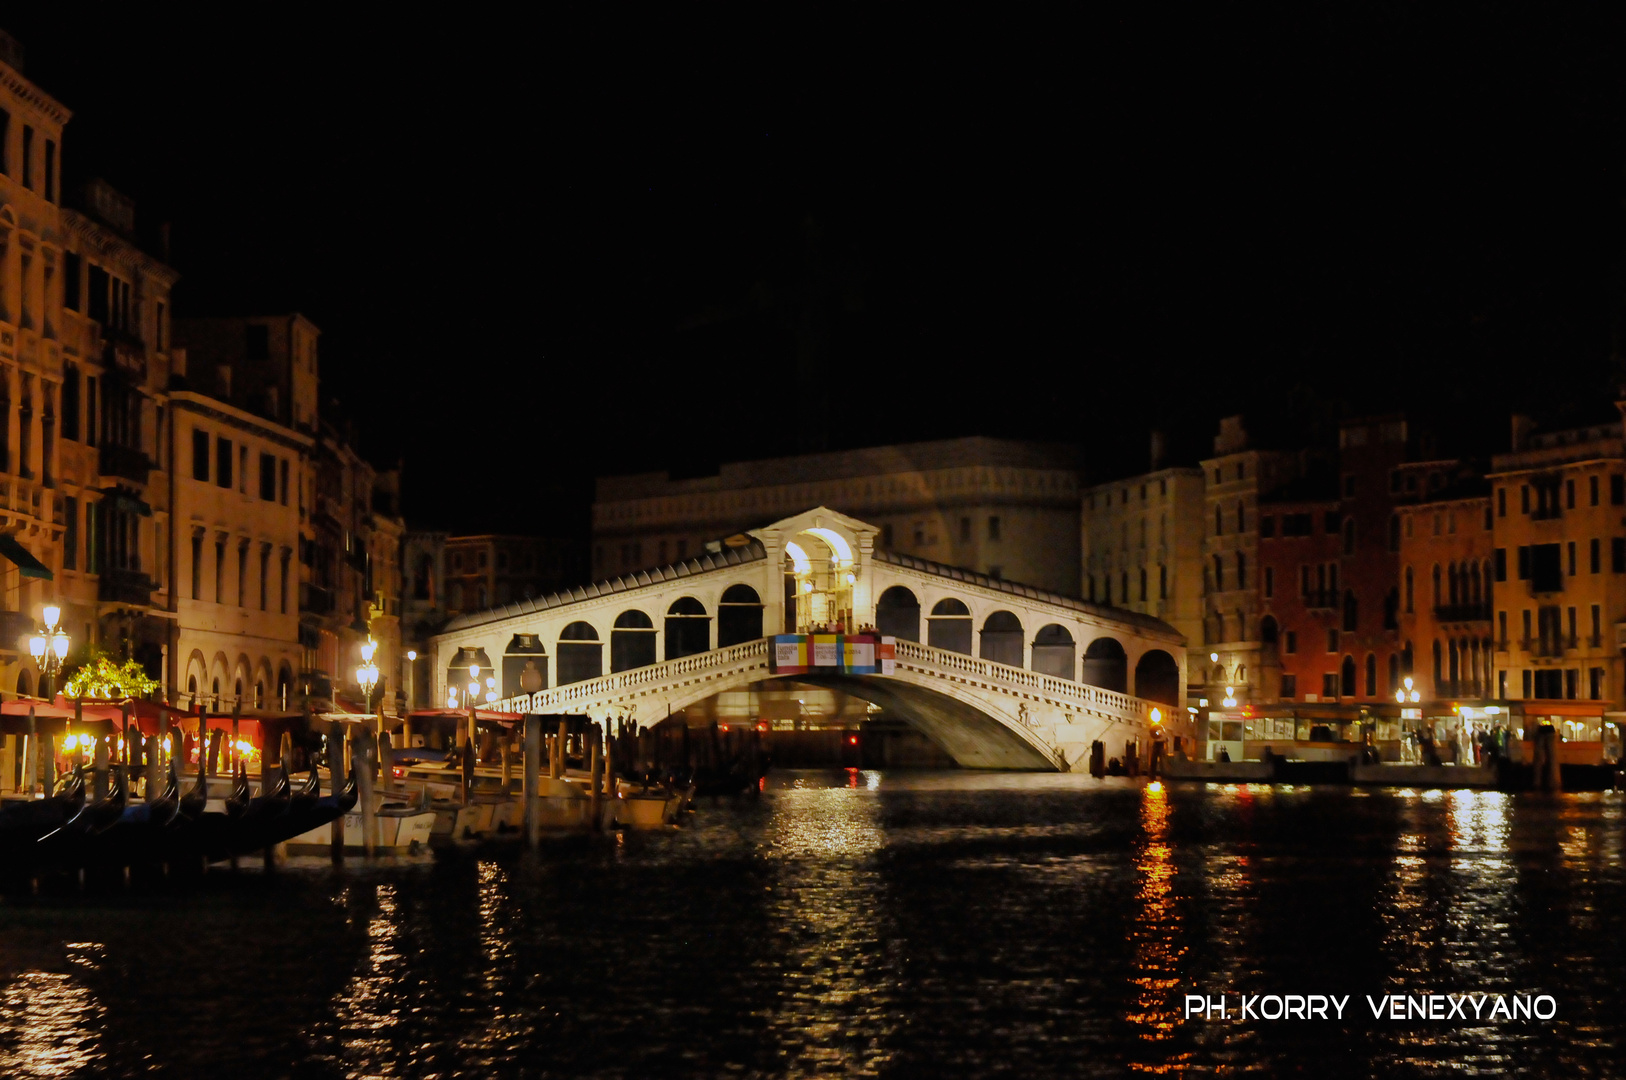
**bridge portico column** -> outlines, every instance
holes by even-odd
[[[767,571],[766,589],[762,594],[763,604],[764,634],[770,636],[784,632],[785,620],[783,565],[785,555],[783,534],[776,530],[765,530],[762,535]]]
[[[876,592],[872,576],[873,564],[872,558],[874,541],[873,534],[861,533],[856,537],[857,543],[854,567],[856,582],[853,589],[853,616],[858,626],[877,625],[875,606]]]

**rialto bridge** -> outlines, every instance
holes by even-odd
[[[1086,758],[1095,739],[1116,757],[1130,738],[1148,738],[1154,717],[1184,720],[1185,652],[1181,635],[1156,618],[1106,607],[874,548],[879,529],[826,508],[818,508],[729,539],[699,558],[532,600],[456,617],[433,641],[436,700],[463,693],[474,665],[484,697],[488,684],[507,710],[542,713],[634,716],[645,725],[721,693],[788,679],[844,692],[913,724],[965,767],[1066,770]],[[857,674],[837,667],[776,674],[774,634],[849,633],[868,627],[895,640],[889,671]]]

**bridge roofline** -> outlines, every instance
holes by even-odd
[[[1019,583],[995,578],[969,570],[893,552],[878,549],[873,552],[874,561],[910,569],[931,576],[944,578],[1086,614],[1101,621],[1114,622],[1148,635],[1164,637],[1184,647],[1184,635],[1168,623],[1149,615],[1097,604]]]
[[[695,558],[549,594],[542,597],[523,600],[457,616],[438,632],[437,636],[544,611],[593,598],[622,592],[766,559],[766,551],[761,542],[753,538],[748,544],[738,547],[724,547],[718,552],[707,552]]]

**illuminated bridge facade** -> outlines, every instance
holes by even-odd
[[[562,593],[460,616],[433,640],[436,697],[465,703],[471,664],[479,668],[480,696],[490,691],[515,711],[613,716],[633,712],[646,725],[720,693],[790,680],[845,692],[917,727],[965,767],[1065,770],[1087,758],[1092,741],[1101,740],[1115,757],[1128,739],[1147,739],[1155,717],[1179,734],[1186,670],[1183,638],[1159,620],[876,549],[876,527],[821,507],[726,540],[702,557]],[[777,677],[772,670],[773,633],[853,632],[871,627],[895,639],[895,660],[887,674],[802,673]]]

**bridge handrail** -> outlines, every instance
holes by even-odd
[[[1136,716],[1143,715],[1150,705],[1141,699],[1102,688],[940,648],[899,639],[894,646],[895,657],[929,663],[985,678],[999,680],[1042,691],[1055,696],[1074,699],[1099,708]]]
[[[1142,720],[1154,703],[1132,696],[1083,683],[902,639],[895,642],[895,659],[932,666],[1019,687],[1077,703],[1097,711]],[[530,696],[529,709],[534,712],[554,712],[575,702],[592,701],[639,687],[766,661],[769,654],[770,640],[765,638],[535,692]]]
[[[531,695],[531,711],[545,712],[574,701],[596,698],[606,694],[673,679],[717,668],[723,668],[766,657],[768,653],[767,638],[700,653],[536,692]]]

